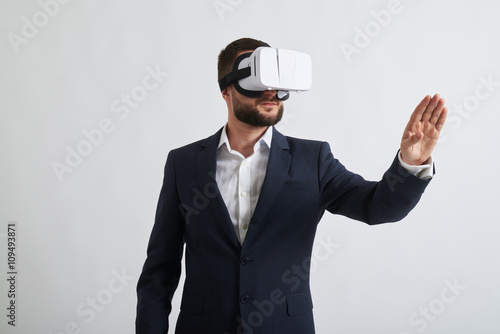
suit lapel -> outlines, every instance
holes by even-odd
[[[288,144],[286,138],[273,127],[273,134],[272,141],[266,174],[257,205],[250,223],[254,225],[253,229],[256,229],[256,224],[260,223],[275,199],[283,184],[288,174],[291,157]],[[251,225],[246,238],[248,238],[252,231],[252,227]]]
[[[246,237],[245,242],[253,237],[259,224],[263,219],[276,197],[287,177],[291,158],[288,143],[285,137],[273,127],[273,136],[266,174],[261,190],[259,199],[250,222],[251,226]],[[217,133],[201,142],[203,149],[197,154],[196,161],[199,185],[202,190],[209,184],[216,184],[216,152],[222,130],[221,128]],[[241,248],[235,230],[224,202],[218,188],[217,196],[209,201],[209,206],[224,231],[236,247]]]
[[[226,207],[216,182],[216,166],[217,168],[216,154],[217,148],[222,130],[222,127],[217,133],[202,142],[203,149],[197,154],[196,161],[199,185],[202,192],[207,184],[215,184],[217,188],[217,193],[216,197],[210,199],[209,206],[222,228],[234,244],[239,248],[241,247]]]

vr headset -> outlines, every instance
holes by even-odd
[[[245,96],[254,98],[262,96],[262,92],[266,90],[277,90],[277,99],[282,100],[288,99],[290,91],[300,92],[310,90],[312,81],[311,66],[311,59],[308,54],[287,50],[279,49],[268,47],[260,47],[251,52],[242,54],[235,60],[232,72],[222,78],[219,82],[219,86],[221,91],[233,84],[236,90],[241,94]]]

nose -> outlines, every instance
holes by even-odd
[[[272,98],[276,96],[277,92],[276,90],[265,90],[264,92],[263,90],[262,96],[268,98]]]

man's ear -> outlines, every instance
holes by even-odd
[[[230,87],[226,87],[221,93],[222,93],[222,96],[227,103],[230,103],[231,99],[231,96]]]

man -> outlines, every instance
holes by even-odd
[[[184,244],[186,273],[180,313],[175,334],[210,334],[263,333],[310,334],[314,332],[311,294],[309,288],[309,264],[316,228],[325,210],[371,224],[397,221],[405,217],[418,201],[433,174],[431,156],[448,113],[442,98],[426,96],[414,111],[404,132],[399,153],[380,182],[371,182],[345,169],[333,156],[327,143],[286,137],[272,127],[282,118],[283,103],[273,90],[263,91],[260,97],[246,97],[230,85],[221,92],[228,108],[228,123],[211,137],[171,151],[166,162],[164,183],[160,195],[155,222],[148,247],[148,255],[137,287],[138,295],[136,333],[167,333],[172,297],[179,281]],[[260,41],[245,38],[230,43],[219,55],[218,71],[219,81],[231,71],[236,58],[240,55],[268,45]]]

